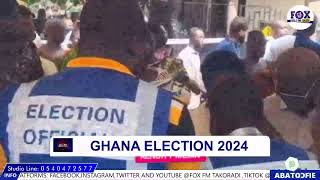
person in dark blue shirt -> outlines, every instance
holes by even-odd
[[[222,50],[218,50],[220,51],[215,51],[206,56],[205,60],[204,61],[201,66],[201,71],[204,84],[207,89],[209,89],[213,87],[218,80],[217,80],[221,75],[230,73],[235,74],[246,74],[245,66],[244,62],[239,59],[235,53],[228,51]]]
[[[245,41],[246,33],[248,29],[248,24],[247,20],[243,17],[238,17],[234,18],[230,25],[229,34],[229,36],[227,37],[214,48],[210,52],[217,50],[223,50],[230,51],[236,54],[240,59],[241,55],[241,43],[242,45]]]
[[[300,30],[296,32],[296,38],[294,43],[294,47],[296,48],[301,47],[313,50],[314,51],[319,55],[320,55],[320,44],[319,44],[309,38],[315,33],[318,21],[318,20],[316,16],[315,17],[313,24],[308,28],[304,30]]]

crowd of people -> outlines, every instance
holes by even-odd
[[[269,166],[260,163],[284,162],[288,157],[295,157],[301,160],[308,160],[307,168],[319,168],[320,150],[320,93],[320,45],[310,39],[316,30],[317,20],[307,29],[294,32],[284,22],[278,21],[271,23],[272,37],[266,37],[259,29],[248,32],[248,21],[243,17],[237,17],[231,22],[228,35],[222,42],[212,47],[202,60],[202,50],[204,46],[205,32],[200,28],[194,27],[189,30],[190,43],[174,57],[171,46],[166,45],[168,34],[162,25],[147,25],[137,1],[92,0],[86,3],[80,17],[74,13],[71,19],[64,17],[46,18],[44,9],[39,10],[37,20],[27,7],[17,4],[15,0],[5,0],[0,7],[0,106],[0,158],[1,168],[7,162],[17,163],[38,162],[98,162],[98,169],[189,169],[244,168],[247,164],[252,169],[263,169]],[[42,141],[40,137],[47,136],[95,133],[97,135],[130,135],[145,136],[168,135],[196,135],[269,136],[271,140],[271,156],[260,158],[256,157],[246,158],[208,158],[207,163],[168,163],[139,164],[131,160],[124,160],[82,157],[72,158],[54,158],[49,156],[49,141]],[[95,114],[96,121],[92,121],[93,114],[85,114],[89,121],[82,121],[86,110],[94,107],[118,110],[127,114],[118,117],[122,121],[108,123],[102,122],[99,115]],[[48,108],[49,117],[36,118],[35,113],[41,115],[43,106]],[[67,110],[81,114],[77,118],[65,115]],[[62,113],[61,119],[55,117],[58,113]]]

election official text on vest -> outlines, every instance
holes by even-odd
[[[82,106],[55,105],[33,104],[29,104],[27,108],[26,115],[26,119],[31,122],[34,121],[45,121],[48,123],[53,122],[63,124],[72,121],[84,121],[102,123],[106,123],[118,125],[122,125],[125,123],[126,111],[125,109],[114,108]],[[54,136],[94,136],[98,135],[102,136],[109,135],[108,132],[98,133],[94,131],[92,132],[84,131],[80,131],[76,129],[68,129],[70,130],[62,129],[41,129],[36,130],[32,128],[26,128],[23,134],[24,143],[29,144],[40,144]]]
[[[124,116],[125,112],[124,110],[114,109],[108,109],[104,107],[89,107],[77,106],[79,107],[69,106],[55,105],[49,106],[49,107],[43,104],[32,104],[28,106],[27,117],[29,119],[34,119],[32,118],[39,119],[62,119],[66,120],[75,118],[79,120],[87,120],[104,121],[108,121],[112,123],[114,122],[117,123],[122,124],[124,120]]]

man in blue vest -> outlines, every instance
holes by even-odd
[[[143,73],[144,68],[152,54],[154,45],[151,36],[136,0],[127,1],[95,0],[88,1],[84,7],[81,18],[81,36],[79,48],[80,57],[69,62],[65,71],[59,74],[30,83],[8,87],[0,96],[0,142],[4,151],[1,155],[6,157],[10,163],[51,162],[89,162],[98,163],[98,169],[166,169],[165,164],[137,164],[133,158],[115,159],[80,157],[50,158],[49,153],[49,139],[53,136],[75,136],[80,135],[93,136],[97,135],[104,136],[145,136],[168,135],[194,135],[194,130],[192,122],[185,110],[184,105],[174,99],[171,93],[157,88],[139,79],[139,75]]]
[[[266,128],[267,128],[263,111],[263,102],[259,92],[253,81],[248,77],[239,75],[230,75],[227,79],[217,84],[209,90],[208,101],[211,117],[215,117],[211,119],[211,133],[214,135],[248,136],[258,136],[267,135],[272,136]],[[293,145],[288,144],[280,140],[276,140],[271,137],[271,157],[229,157],[209,158],[206,168],[211,169],[221,168],[230,169],[236,169],[240,170],[245,169],[255,169],[259,170],[285,168],[285,161],[290,157],[295,157],[301,161],[301,168],[318,168],[318,164],[317,160],[311,161],[307,153],[303,150]]]

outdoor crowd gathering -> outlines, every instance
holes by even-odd
[[[236,16],[230,23],[227,36],[218,44],[209,46],[209,50],[203,53],[204,41],[207,37],[204,30],[199,27],[188,28],[189,44],[180,49],[167,44],[169,31],[164,25],[146,22],[141,8],[137,0],[89,0],[85,3],[82,11],[65,16],[56,16],[46,17],[46,9],[40,9],[36,15],[26,6],[13,0],[1,0],[0,9],[0,168],[4,167],[6,163],[24,163],[49,162],[70,163],[83,162],[98,163],[98,169],[212,169],[233,167],[241,169],[248,165],[252,168],[265,169],[263,163],[282,162],[291,157],[308,161],[311,168],[319,168],[320,146],[320,44],[309,38],[316,32],[317,18],[309,28],[304,30],[292,30],[285,21],[278,20],[270,24],[271,36],[267,38],[261,29],[249,30],[247,18]],[[207,158],[207,162],[171,163],[151,163],[142,165],[131,160],[123,160],[83,157],[49,157],[49,138],[55,136],[101,135],[108,136],[217,136],[221,135],[240,136],[269,136],[271,140],[271,157],[231,157]]]

